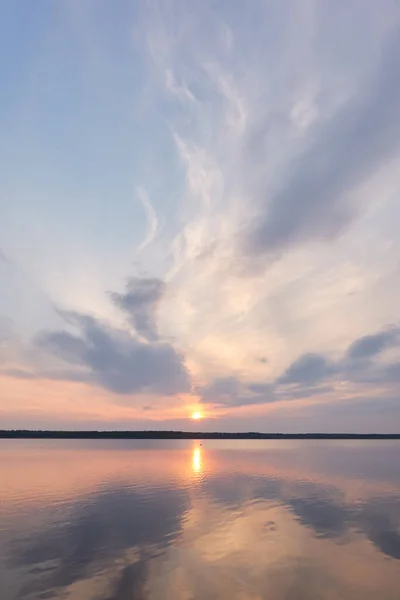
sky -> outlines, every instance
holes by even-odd
[[[398,432],[400,428],[400,198],[400,3],[396,0],[220,0],[121,0],[117,3],[101,0],[0,0],[0,129],[0,428],[119,429],[176,429],[217,431],[350,432]],[[190,419],[196,411],[203,419]]]

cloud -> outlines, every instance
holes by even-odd
[[[236,377],[230,376],[232,377],[219,378],[215,379],[210,385],[206,386],[202,389],[203,396],[212,399],[215,395],[216,397],[227,396],[233,396],[237,395],[241,387],[240,381]]]
[[[400,347],[400,331],[398,327],[393,327],[376,333],[359,338],[350,344],[343,357],[338,360],[333,361],[320,354],[305,354],[296,359],[276,381],[277,385],[295,384],[299,390],[313,391],[311,387],[318,383],[330,381],[332,383],[336,381],[355,383],[375,383],[392,384],[399,381],[400,363],[388,364],[384,362],[371,360],[380,358],[386,348]]]
[[[261,383],[252,383],[247,386],[248,390],[253,393],[256,394],[267,394],[271,392],[273,387],[269,384]]]
[[[0,375],[15,379],[30,380],[44,379],[95,384],[115,393],[123,395],[142,393],[150,393],[167,396],[191,391],[190,377],[182,356],[171,344],[159,338],[156,323],[156,312],[164,291],[164,282],[155,278],[133,278],[128,281],[125,292],[110,294],[113,301],[129,319],[134,328],[114,326],[99,318],[85,313],[57,310],[57,314],[65,323],[65,329],[42,330],[33,338],[33,344],[20,343],[14,357],[9,350],[2,361],[0,351]],[[0,341],[8,342],[9,332],[8,322],[3,318],[0,322]]]
[[[66,313],[69,323],[78,330],[78,335],[64,331],[42,332],[35,341],[39,347],[57,356],[69,364],[86,368],[93,380],[99,385],[117,394],[153,393],[168,395],[189,391],[190,387],[189,376],[182,358],[170,344],[159,341],[150,343],[139,340],[126,331],[111,327],[91,316],[74,313]]]
[[[324,357],[318,354],[309,353],[302,356],[292,363],[278,379],[278,384],[292,384],[294,383],[311,385],[325,378],[332,373],[334,369],[332,367]]]
[[[7,368],[5,369],[0,369],[0,375],[6,376],[14,379],[31,380],[45,379],[57,381],[93,382],[91,374],[85,371],[77,369],[47,369],[32,371],[16,368]]]
[[[400,344],[400,329],[395,327],[377,333],[372,335],[368,335],[360,338],[351,344],[347,352],[347,357],[351,359],[364,359],[373,357],[381,353],[384,349]]]
[[[156,312],[165,290],[165,285],[163,281],[157,278],[140,278],[134,277],[128,280],[126,292],[121,294],[116,292],[110,293],[112,299],[117,306],[127,313],[132,324],[138,334],[147,340],[154,341],[158,339],[156,323]]]
[[[323,381],[331,381],[338,380],[352,382],[366,382],[395,383],[398,379],[398,374],[400,370],[400,363],[388,364],[372,360],[373,358],[377,359],[386,349],[400,346],[400,329],[396,326],[382,331],[359,338],[350,344],[343,357],[338,360],[333,361],[320,354],[304,354],[294,361],[276,381],[277,385],[295,384],[300,388],[307,388]]]
[[[349,201],[349,194],[366,179],[371,177],[376,171],[397,154],[400,146],[400,73],[397,64],[400,47],[400,36],[397,28],[384,45],[381,57],[369,79],[359,89],[355,95],[330,118],[324,121],[313,130],[307,148],[287,166],[284,182],[278,192],[270,198],[263,198],[264,191],[258,192],[261,202],[260,213],[257,219],[244,234],[246,251],[253,255],[281,251],[293,245],[314,239],[321,240],[334,237],[354,218],[354,212]],[[254,161],[262,161],[266,157],[254,156]]]
[[[384,379],[389,382],[398,383],[400,383],[400,363],[395,363],[388,365],[385,369],[384,375]]]
[[[272,402],[278,399],[273,395],[274,390],[272,385],[267,383],[253,383],[247,384],[232,376],[233,377],[217,378],[206,386],[200,387],[196,390],[200,395],[202,402],[216,404],[222,406],[228,406],[232,407],[246,405],[262,404]]]
[[[0,344],[8,341],[14,337],[15,333],[15,324],[12,319],[6,317],[0,314]]]
[[[9,368],[11,369],[1,369],[0,371],[0,375],[17,379],[24,379],[28,380],[32,379],[36,379],[36,374],[25,370],[23,369],[13,369]]]
[[[0,262],[2,262],[5,264],[10,264],[11,262],[11,261],[5,252],[0,248]]]
[[[162,341],[147,342],[140,339],[128,331],[112,327],[92,316],[69,312],[62,313],[68,324],[78,330],[77,334],[66,331],[42,332],[36,339],[36,346],[71,366],[38,369],[2,368],[1,375],[21,379],[51,379],[94,383],[117,394],[149,393],[171,395],[191,391],[190,376],[185,366],[183,358],[170,344]],[[397,326],[355,340],[340,358],[335,361],[319,353],[306,353],[297,358],[275,379],[256,381],[245,381],[236,376],[218,377],[203,385],[198,385],[194,390],[203,403],[226,407],[237,407],[316,397],[337,390],[337,385],[345,383],[352,385],[357,395],[360,390],[356,385],[371,384],[381,384],[392,389],[400,380],[400,362],[373,361],[388,347],[400,346],[400,339]]]
[[[154,239],[157,232],[158,226],[158,220],[157,215],[151,203],[145,190],[139,187],[138,187],[137,191],[137,195],[142,205],[146,215],[148,223],[147,226],[147,230],[144,239],[138,248],[139,252],[143,251]]]
[[[314,353],[307,353],[300,356],[289,365],[280,376],[271,381],[245,382],[236,377],[217,378],[208,385],[197,389],[204,403],[212,403],[224,406],[235,406],[263,404],[284,400],[293,400],[321,395],[334,391],[336,383],[361,384],[382,384],[390,386],[397,385],[400,381],[400,362],[391,363],[373,362],[371,358],[377,358],[388,347],[400,346],[400,331],[398,327],[394,327],[363,337],[356,340],[351,344],[342,357],[337,360],[332,360],[322,354]]]

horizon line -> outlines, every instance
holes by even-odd
[[[381,439],[400,439],[400,433],[382,433],[372,432],[368,433],[346,432],[307,432],[303,433],[263,432],[250,431],[244,432],[225,432],[215,431],[211,432],[197,431],[167,430],[73,430],[26,429],[1,429],[0,438],[89,438],[152,439],[194,439],[199,438],[217,439],[221,438],[230,439],[301,439],[305,438],[312,439],[366,439],[370,438]]]

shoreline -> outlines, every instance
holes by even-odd
[[[194,432],[153,430],[141,431],[68,431],[36,430],[0,430],[0,439],[232,439],[244,439],[249,440],[254,439],[277,440],[281,439],[298,440],[304,439],[345,440],[369,440],[367,439],[391,440],[400,439],[400,434],[387,434],[373,433],[369,434],[347,433],[267,433],[252,432],[236,433],[212,432]]]

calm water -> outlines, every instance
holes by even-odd
[[[115,600],[205,600],[400,599],[400,442],[228,441],[181,442],[143,441],[1,441],[0,449],[0,600],[28,599]]]

